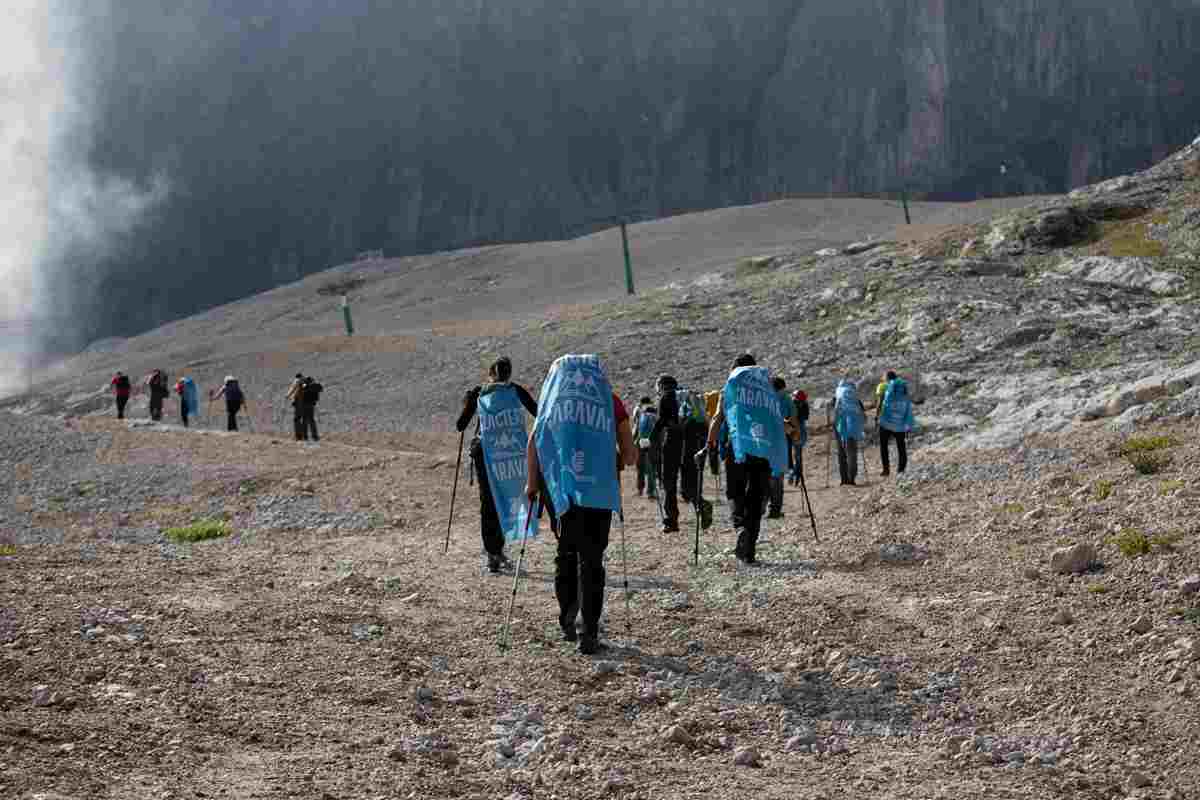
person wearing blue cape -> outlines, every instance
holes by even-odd
[[[855,381],[848,377],[840,381],[835,391],[834,406],[834,424],[838,445],[838,463],[842,486],[856,486],[858,467],[858,447],[864,436],[865,409],[857,394]]]
[[[787,439],[784,426],[784,411],[767,369],[757,366],[753,355],[743,354],[737,358],[722,391],[720,404],[709,428],[707,448],[716,448],[723,426],[727,432],[731,456],[727,461],[727,494],[735,511],[735,526],[738,530],[736,557],[747,565],[756,563],[756,547],[763,513],[773,477],[782,477],[787,465]]]
[[[527,444],[527,481],[525,491],[531,505],[539,498],[554,519],[559,542],[555,562],[555,591],[559,606],[559,622],[565,641],[577,641],[580,654],[592,654],[600,650],[599,623],[603,606],[606,575],[603,563],[614,511],[621,511],[620,468],[635,465],[638,457],[626,408],[614,392],[596,355],[564,355],[552,364],[540,394],[537,418]],[[575,619],[582,612],[582,637],[576,630]]]
[[[473,388],[466,393],[456,427],[459,432],[465,431],[478,409],[480,419],[471,443],[470,456],[479,488],[481,536],[491,574],[498,574],[502,567],[510,563],[504,553],[506,526],[512,529],[516,517],[503,486],[494,491],[489,475],[489,463],[502,483],[511,483],[516,476],[515,499],[520,500],[525,478],[524,472],[525,422],[521,408],[536,418],[538,407],[526,388],[511,382],[512,364],[508,357],[501,356],[488,369],[489,382]],[[520,473],[511,466],[514,460],[520,468]],[[503,510],[505,520],[500,519]]]

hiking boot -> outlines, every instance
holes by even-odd
[[[501,569],[512,569],[514,565],[508,557],[502,552],[496,556]]]
[[[490,574],[499,574],[501,569],[501,557],[493,555],[488,555],[488,569]]]
[[[645,496],[649,499],[657,500],[659,496],[655,493],[649,493]]]
[[[880,476],[882,477],[886,477],[890,475],[890,470],[885,468],[880,472]]]
[[[668,522],[664,522],[661,528],[661,532],[665,534],[670,533],[679,532],[680,529],[677,523]]]
[[[577,641],[578,635],[575,625],[575,611],[567,613],[560,612],[558,620],[563,634],[564,641],[571,642]]]
[[[601,647],[598,636],[586,633],[579,639],[578,650],[579,654],[584,655],[592,655],[598,653]]]
[[[711,501],[703,500],[700,508],[701,530],[707,530],[712,526],[713,520],[713,505]]]

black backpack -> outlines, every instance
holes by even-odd
[[[122,375],[117,377],[116,386],[117,390],[129,390],[131,387],[130,381],[127,375]]]
[[[228,409],[236,413],[241,408],[244,398],[243,393],[238,383],[235,381],[226,385],[224,395]]]
[[[303,391],[304,401],[309,404],[316,404],[319,400],[320,395],[323,390],[323,386],[314,380],[306,384]]]

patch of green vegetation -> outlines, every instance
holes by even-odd
[[[1182,534],[1176,533],[1170,533],[1168,534],[1157,534],[1150,537],[1150,542],[1153,546],[1163,550],[1173,550],[1175,545],[1183,539]]]
[[[1151,550],[1151,543],[1144,533],[1128,528],[1109,538],[1109,543],[1114,544],[1127,558],[1137,558],[1149,554]]]
[[[777,260],[769,257],[749,257],[741,260],[736,266],[734,272],[736,278],[743,278],[758,275],[772,270],[777,265]]]
[[[1161,453],[1149,451],[1130,452],[1126,458],[1138,473],[1144,475],[1152,475],[1163,471],[1171,462],[1169,457]]]
[[[671,335],[682,336],[690,335],[693,333],[692,329],[680,324],[676,323],[671,328],[669,332]]]
[[[1165,218],[1160,220],[1156,217],[1148,221],[1140,220],[1133,221],[1123,220],[1100,222],[1097,231],[1092,250],[1095,254],[1116,257],[1128,257],[1161,258],[1167,255],[1166,245],[1150,237],[1150,225],[1166,222]]]
[[[1092,594],[1104,594],[1108,592],[1110,588],[1106,585],[1101,583],[1095,583],[1087,585],[1086,590]]]
[[[1009,502],[1001,505],[1000,509],[1003,514],[1016,515],[1022,514],[1026,511],[1024,505],[1018,502]]]
[[[1093,488],[1093,496],[1098,501],[1105,501],[1111,496],[1114,489],[1114,482],[1110,480],[1102,479],[1096,482]]]
[[[1157,451],[1173,447],[1177,443],[1169,435],[1146,435],[1144,436],[1131,436],[1122,443],[1119,450],[1120,455],[1127,456],[1132,453]]]
[[[17,555],[17,549],[15,545],[11,544],[0,544],[0,557],[11,557]]]
[[[199,521],[186,526],[170,528],[165,531],[165,535],[169,540],[179,543],[190,543],[226,537],[232,534],[232,529],[228,522],[221,520],[209,519]]]
[[[71,487],[76,496],[81,497],[86,497],[93,494],[98,490],[95,484],[91,482],[82,482]]]
[[[1160,496],[1167,496],[1183,488],[1185,484],[1180,480],[1169,480],[1163,482],[1159,487],[1158,492]]]
[[[238,486],[238,495],[245,496],[257,493],[269,485],[269,481],[259,478],[249,478],[241,481]]]
[[[1185,621],[1195,624],[1200,625],[1200,608],[1190,608],[1185,610],[1182,616]]]

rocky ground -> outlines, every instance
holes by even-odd
[[[629,300],[549,305],[518,317],[488,318],[492,289],[456,301],[476,310],[450,322],[346,338],[315,335],[303,301],[318,283],[288,288],[79,359],[0,417],[0,795],[18,797],[607,797],[1188,798],[1200,783],[1200,559],[1194,514],[1200,438],[1190,422],[1200,404],[1195,356],[1200,142],[1146,172],[968,224],[804,252],[783,249],[686,274]],[[442,555],[458,438],[445,433],[461,393],[494,354],[507,351],[532,389],[559,352],[600,351],[621,393],[635,398],[664,370],[694,385],[715,386],[743,348],[821,399],[841,374],[871,382],[883,367],[905,368],[918,386],[920,432],[909,472],[884,483],[872,449],[866,487],[827,487],[825,434],[816,426],[806,475],[821,541],[814,542],[799,492],[788,490],[785,521],[767,523],[760,567],[738,568],[724,506],[692,565],[690,532],[663,537],[653,505],[625,489],[628,527],[612,535],[604,654],[584,659],[558,639],[552,590],[552,540],[531,543],[515,606],[510,651],[496,647],[513,583],[481,569],[474,488],[460,483],[449,554]],[[115,364],[187,363],[206,383],[229,371],[250,377],[254,431],[237,434],[112,420],[96,387]],[[309,363],[328,383],[320,445],[291,442],[272,386]],[[380,270],[374,321],[420,302]],[[207,519],[225,523],[212,541],[175,541],[168,531]],[[370,274],[355,266],[323,279]],[[232,325],[227,339],[198,335]]]

